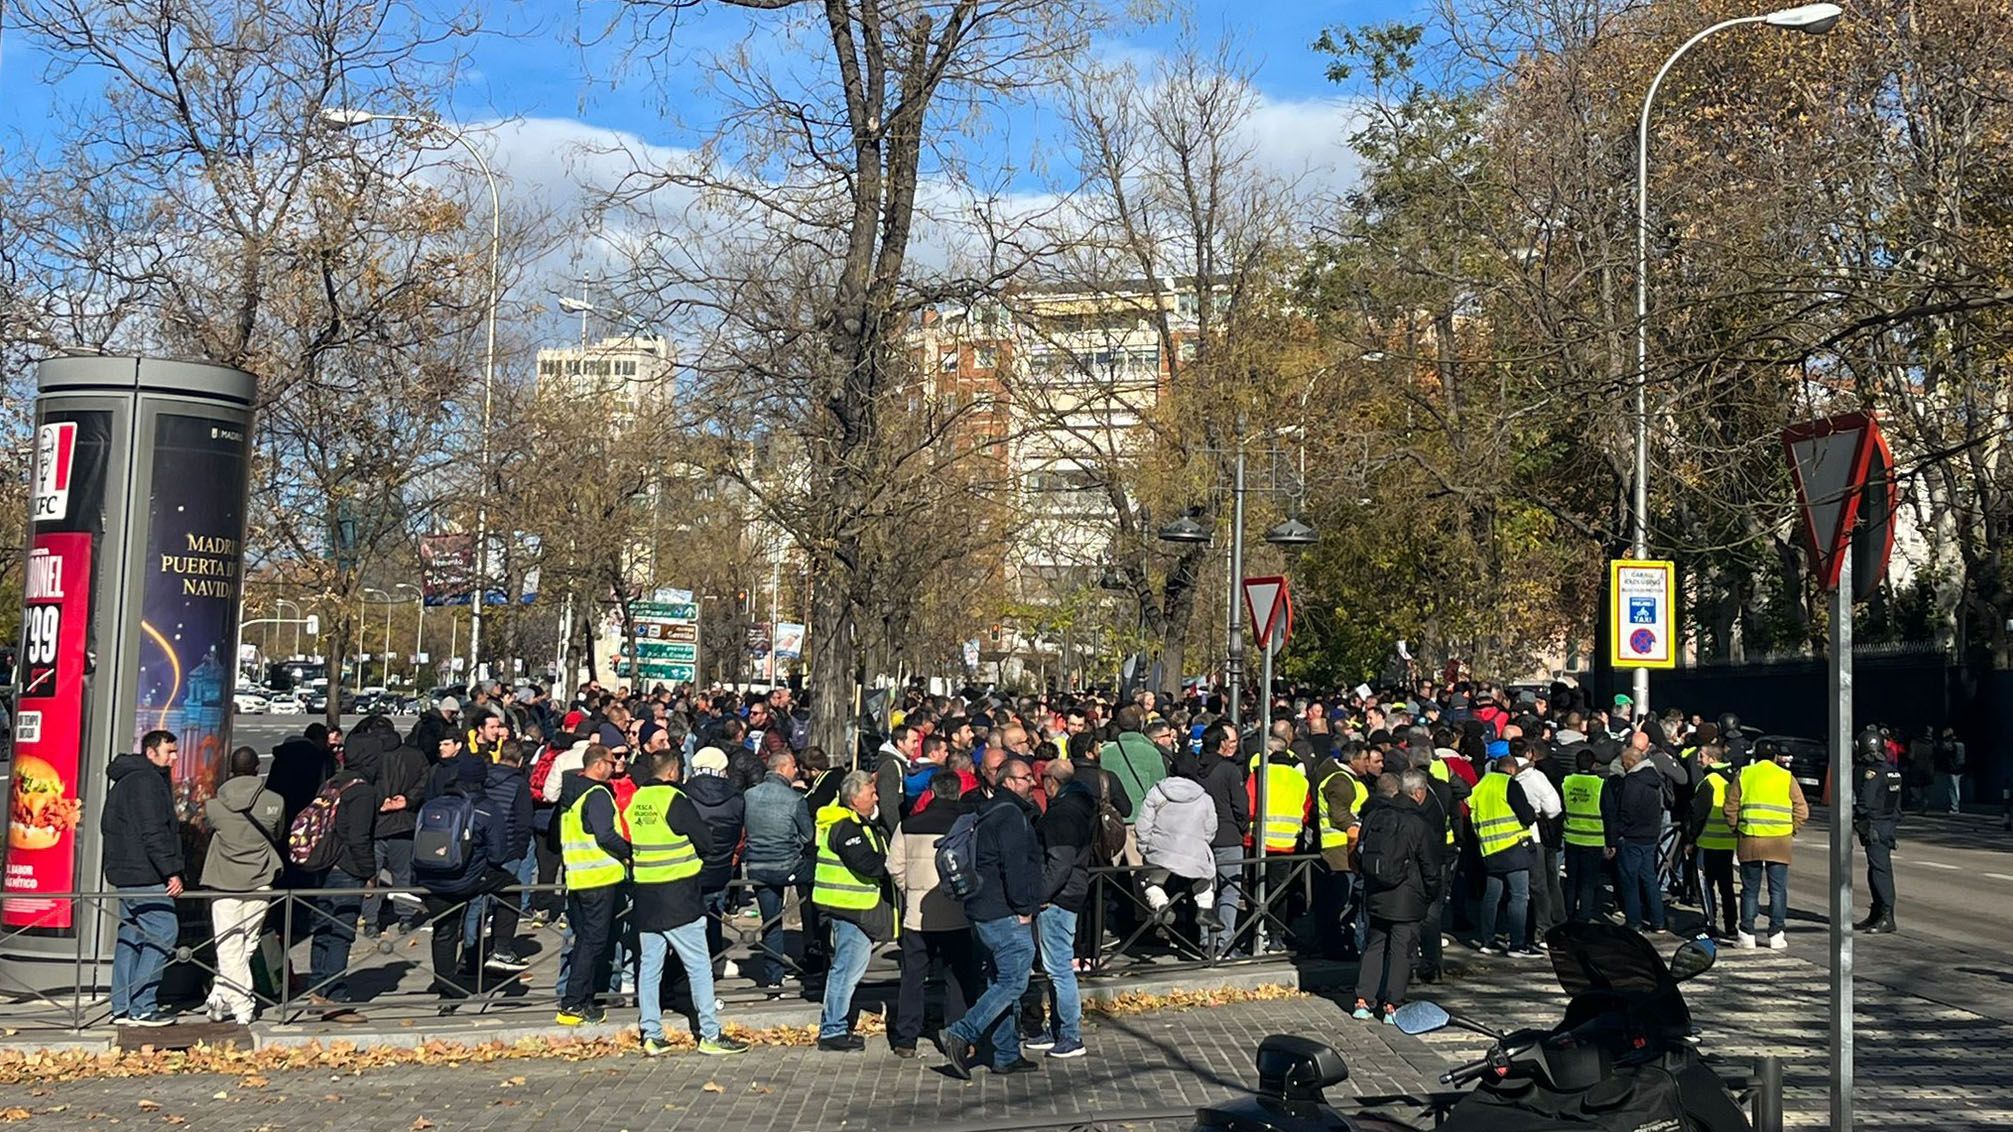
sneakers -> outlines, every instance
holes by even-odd
[[[1061,1039],[1048,1049],[1047,1056],[1056,1059],[1073,1059],[1087,1056],[1087,1049],[1080,1040],[1072,1039]]]
[[[1739,949],[1754,949],[1758,946],[1756,936],[1750,932],[1742,930],[1735,934],[1734,946]]]
[[[1506,951],[1491,944],[1480,944],[1476,948],[1477,953],[1484,956],[1499,957],[1506,955]]]
[[[1144,893],[1148,905],[1151,911],[1157,914],[1166,909],[1171,904],[1171,899],[1163,888],[1158,885],[1149,884],[1144,887]]]
[[[607,1018],[606,1010],[597,1007],[562,1007],[554,1018],[557,1025],[567,1026],[593,1025],[604,1023]]]
[[[642,1055],[647,1058],[654,1058],[672,1052],[673,1048],[669,1043],[660,1038],[645,1038],[640,1047]]]
[[[740,975],[740,969],[738,965],[734,960],[728,959],[723,962],[722,971],[722,977],[728,979],[738,978]]]
[[[1356,1002],[1352,1015],[1353,1019],[1361,1021],[1373,1021],[1377,1017],[1371,1005],[1367,1000],[1359,998]]]
[[[948,1070],[954,1076],[962,1080],[971,1081],[971,1070],[972,1046],[956,1038],[947,1028],[938,1032],[937,1043],[948,1060]]]
[[[1213,910],[1215,893],[1212,887],[1204,886],[1195,890],[1192,896],[1195,907],[1201,911]]]
[[[1397,1006],[1392,1004],[1385,1004],[1382,1011],[1381,1020],[1384,1025],[1397,1026],[1396,1018]]]
[[[1018,1057],[1005,1065],[994,1065],[991,1071],[996,1075],[1010,1075],[1034,1071],[1040,1068],[1039,1063],[1023,1057]]]
[[[1784,932],[1775,932],[1768,937],[1767,945],[1770,950],[1784,950],[1788,948],[1788,942]]]
[[[820,1037],[817,1042],[817,1048],[822,1051],[831,1052],[860,1052],[866,1048],[866,1041],[857,1034],[847,1034],[834,1037]]]
[[[1053,1049],[1058,1043],[1054,1036],[1046,1033],[1041,1033],[1030,1038],[1024,1039],[1021,1044],[1026,1049],[1041,1051],[1047,1051]]]
[[[387,899],[394,902],[417,908],[425,908],[424,900],[417,894],[406,891],[395,891],[387,894]]]
[[[1508,951],[1507,956],[1514,959],[1529,960],[1543,958],[1543,954],[1535,949],[1527,947],[1517,947]]]
[[[115,1015],[111,1020],[111,1024],[117,1027],[157,1028],[172,1025],[174,1021],[169,1017],[158,1012],[137,1015]]]
[[[697,1047],[699,1053],[711,1056],[727,1056],[745,1053],[749,1048],[748,1044],[723,1034],[717,1038],[700,1040]]]
[[[509,951],[500,950],[495,952],[485,960],[484,967],[488,970],[512,973],[524,971],[530,966],[529,962]]]

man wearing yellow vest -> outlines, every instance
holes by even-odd
[[[1725,942],[1737,940],[1735,921],[1738,907],[1735,901],[1733,881],[1736,836],[1723,811],[1731,776],[1726,764],[1726,748],[1715,741],[1700,745],[1695,756],[1700,775],[1691,804],[1686,838],[1695,847],[1706,929]]]
[[[1809,807],[1797,781],[1787,768],[1791,755],[1786,749],[1777,749],[1773,761],[1758,759],[1748,764],[1729,783],[1721,813],[1736,836],[1736,850],[1742,877],[1741,907],[1736,946],[1749,949],[1758,945],[1755,931],[1761,886],[1765,877],[1770,897],[1770,931],[1767,938],[1769,948],[1779,950],[1787,948],[1788,875],[1794,834],[1809,818]]]
[[[1566,917],[1569,922],[1586,923],[1596,918],[1601,912],[1601,883],[1605,870],[1606,840],[1602,806],[1604,779],[1595,773],[1596,759],[1593,750],[1583,745],[1575,757],[1575,772],[1564,779],[1560,790],[1565,815],[1563,836],[1565,859],[1566,883],[1564,892]]]
[[[675,951],[686,974],[699,1028],[698,1052],[712,1056],[744,1053],[748,1046],[722,1034],[717,1010],[707,928],[707,912],[699,880],[703,858],[712,850],[712,833],[698,809],[677,786],[682,770],[682,753],[664,748],[647,755],[650,780],[636,790],[625,813],[632,852],[634,919],[640,945],[639,1008],[643,1056],[654,1057],[669,1051],[662,1028],[661,991],[667,953]]]
[[[1315,810],[1322,863],[1315,868],[1314,911],[1322,954],[1330,959],[1343,958],[1347,934],[1343,929],[1343,918],[1356,885],[1352,859],[1360,812],[1371,795],[1371,785],[1383,771],[1384,753],[1375,747],[1350,742],[1316,763],[1313,770]],[[1361,955],[1361,935],[1356,936],[1356,955]]]
[[[559,797],[561,854],[565,870],[568,925],[573,934],[573,947],[561,989],[561,1003],[556,1021],[565,1026],[600,1023],[607,1017],[597,1000],[601,988],[608,983],[613,957],[613,928],[623,883],[627,879],[630,844],[621,832],[615,796],[609,784],[623,763],[621,757],[597,742],[586,749],[581,770],[564,776]]]
[[[1262,764],[1259,756],[1253,755],[1247,764],[1251,772],[1246,784],[1251,805],[1252,822],[1250,854],[1257,857],[1261,838],[1266,856],[1292,854],[1296,851],[1313,809],[1313,790],[1303,763],[1277,735],[1262,738],[1267,751]],[[1290,883],[1295,863],[1288,861],[1267,861],[1264,871],[1268,908],[1257,908],[1255,940],[1263,941],[1267,915],[1282,923],[1292,923],[1300,909],[1294,906],[1300,888]],[[1267,790],[1262,821],[1258,803],[1258,779],[1263,773]]]
[[[1529,902],[1531,872],[1536,862],[1529,831],[1537,816],[1514,777],[1519,768],[1516,758],[1503,753],[1480,779],[1470,795],[1471,818],[1486,877],[1475,946],[1482,955],[1536,958],[1539,953],[1524,944]],[[1508,944],[1499,944],[1495,932],[1500,906],[1508,895]]]
[[[842,778],[835,803],[821,808],[814,816],[818,837],[812,901],[831,925],[832,947],[819,1028],[818,1048],[830,1052],[858,1052],[865,1048],[865,1040],[851,1032],[851,998],[867,967],[873,943],[894,938],[896,927],[887,868],[887,840],[873,820],[879,800],[874,775],[855,769]]]

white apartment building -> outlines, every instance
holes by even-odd
[[[604,408],[612,426],[619,431],[631,425],[645,410],[669,408],[675,393],[676,356],[668,338],[655,335],[631,334],[617,337],[606,337],[587,345],[543,348],[537,352],[537,380],[539,394]]]

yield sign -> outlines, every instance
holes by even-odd
[[[1242,583],[1247,619],[1259,648],[1269,647],[1276,632],[1282,645],[1290,630],[1291,615],[1287,581],[1283,576],[1245,578]]]
[[[1782,437],[1802,511],[1804,536],[1821,588],[1834,589],[1846,554],[1853,549],[1856,528],[1863,517],[1874,527],[1863,540],[1863,562],[1855,562],[1855,582],[1863,594],[1876,584],[1885,568],[1892,540],[1891,515],[1898,492],[1891,473],[1892,461],[1875,419],[1869,413],[1855,412],[1795,425],[1785,430]]]

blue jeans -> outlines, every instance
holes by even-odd
[[[1618,845],[1616,855],[1617,878],[1623,912],[1629,928],[1661,930],[1667,925],[1657,864],[1657,844],[1624,841]]]
[[[1788,907],[1788,878],[1789,866],[1785,863],[1753,861],[1740,861],[1740,868],[1742,879],[1740,931],[1754,934],[1758,915],[1760,891],[1765,876],[1769,891],[1771,934],[1783,932],[1786,928]]]
[[[1490,874],[1486,877],[1482,904],[1479,910],[1477,940],[1481,946],[1492,946],[1495,940],[1499,908],[1506,889],[1509,897],[1508,918],[1508,936],[1512,947],[1522,947],[1527,921],[1530,875],[1528,870],[1518,870],[1505,874]]]
[[[785,936],[783,924],[786,891],[794,885],[794,875],[788,870],[750,869],[746,877],[754,886],[754,894],[762,920],[761,936],[752,958],[752,976],[758,986],[781,987],[785,972]]]
[[[1035,952],[1032,927],[1011,916],[973,923],[973,932],[992,960],[992,980],[979,1000],[956,1022],[946,1028],[951,1037],[975,1046],[986,1033],[990,1033],[995,1068],[1009,1065],[1022,1055],[1017,1031],[1018,1005],[1028,983]]]
[[[1938,772],[1935,777],[1941,800],[1938,807],[1944,812],[1954,814],[1961,813],[1962,774]]]
[[[1042,908],[1036,918],[1041,961],[1052,991],[1054,1036],[1061,1041],[1076,1042],[1081,1040],[1081,1004],[1076,974],[1073,967],[1076,928],[1079,914],[1056,906]]]
[[[338,894],[316,898],[311,930],[310,971],[311,992],[335,1001],[347,1001],[347,991],[341,976],[350,963],[351,949],[357,934],[356,921],[362,905],[361,895]],[[354,876],[339,868],[331,868],[318,887],[328,889],[363,890],[367,879]],[[437,925],[435,931],[442,930],[443,925]]]
[[[661,987],[668,951],[675,951],[686,973],[702,1040],[716,1040],[720,1035],[720,1020],[715,1006],[716,1000],[712,968],[706,941],[706,921],[704,917],[668,931],[640,931],[641,967],[638,992],[641,1033],[645,1039],[662,1039]]]
[[[871,955],[872,944],[864,931],[850,921],[828,917],[832,927],[833,953],[828,971],[819,1028],[819,1039],[843,1037],[850,1032],[849,1018],[853,993],[866,969]]]
[[[1240,846],[1213,847],[1212,853],[1217,863],[1218,888],[1213,913],[1215,924],[1211,925],[1207,916],[1202,917],[1204,941],[1211,954],[1220,955],[1229,953],[1235,941],[1242,895],[1243,865],[1233,863],[1243,858],[1245,850]]]
[[[527,891],[519,894],[479,895],[471,898],[464,910],[462,918],[463,945],[467,953],[476,954],[483,915],[490,910],[492,901],[514,900],[518,903],[520,915],[528,913],[531,893]],[[520,886],[528,886],[536,883],[537,865],[535,850],[528,847],[525,854],[516,861],[507,862],[499,867]],[[512,940],[492,939],[492,948],[509,949]]]
[[[113,1016],[150,1017],[158,1012],[157,997],[162,974],[176,946],[178,927],[175,900],[167,896],[165,885],[119,887],[118,918],[111,988],[111,1003]]]

